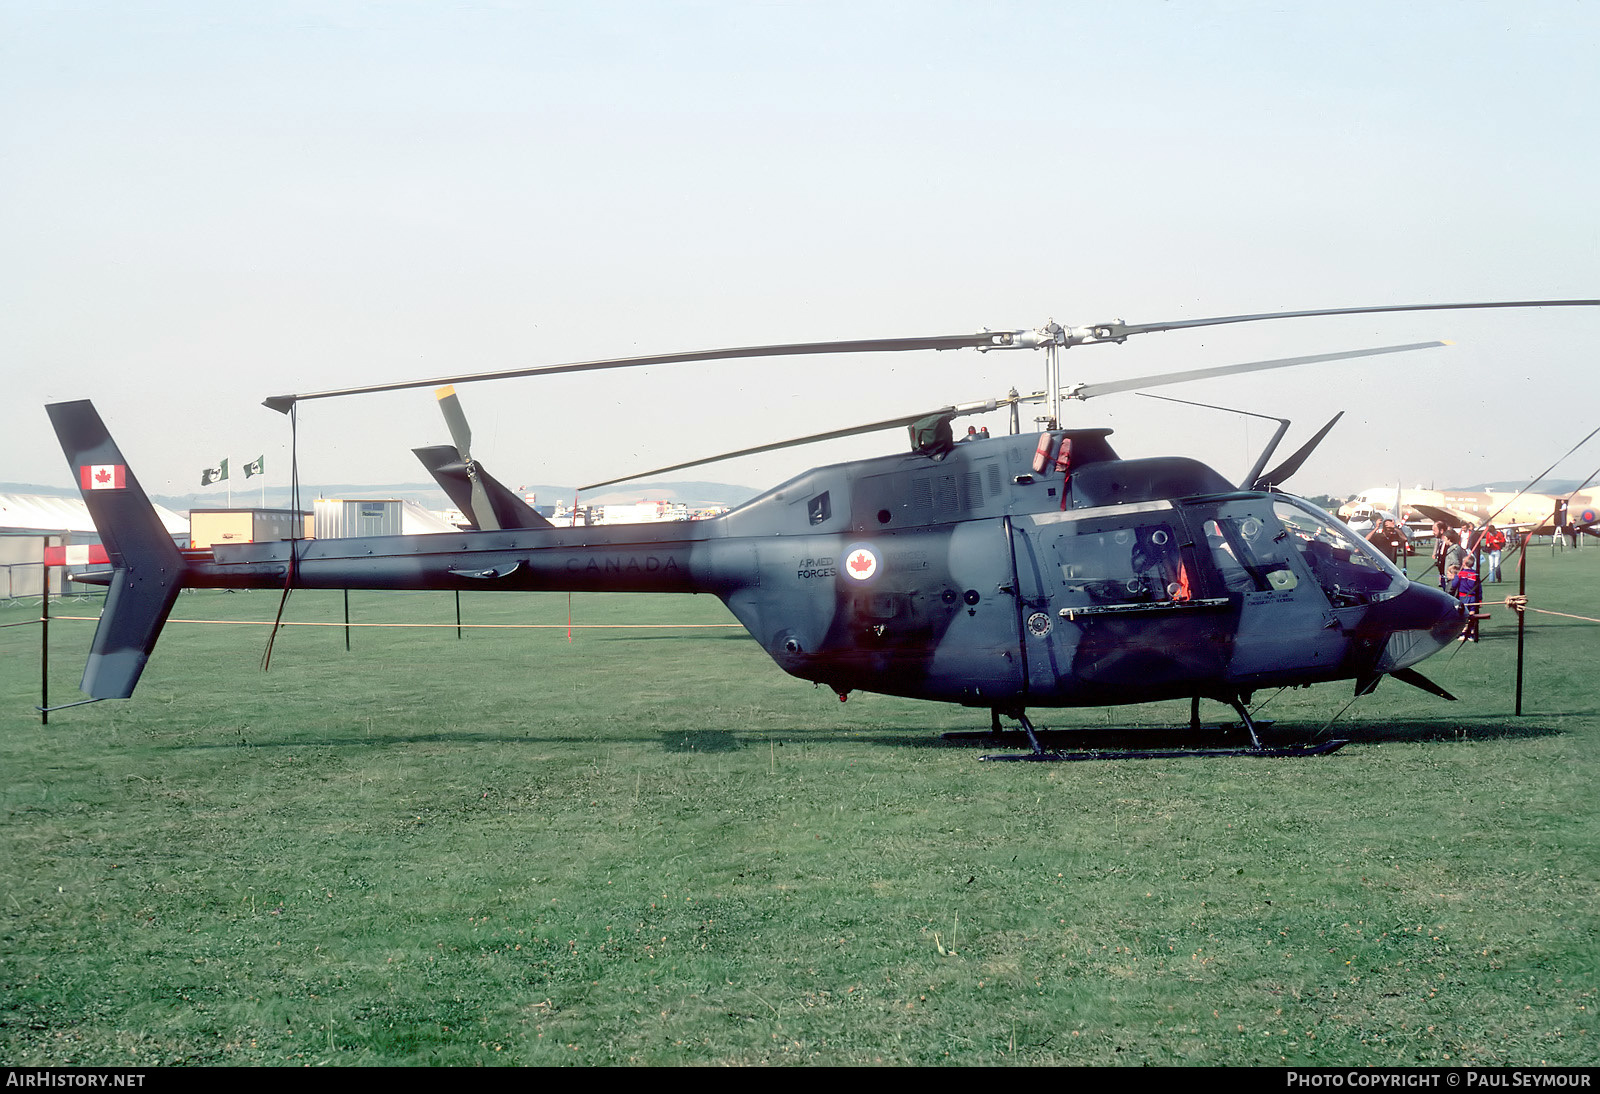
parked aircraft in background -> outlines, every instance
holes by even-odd
[[[1414,532],[1418,523],[1430,528],[1433,520],[1441,520],[1453,527],[1468,524],[1476,526],[1488,521],[1502,528],[1538,529],[1551,527],[1558,501],[1567,501],[1568,522],[1580,528],[1600,524],[1600,492],[1581,492],[1566,498],[1532,492],[1486,491],[1403,489],[1395,485],[1369,488],[1338,510],[1340,518],[1351,524],[1370,523],[1376,514],[1385,511],[1401,514]]]

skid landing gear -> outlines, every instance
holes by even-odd
[[[1022,709],[991,711],[990,731],[946,733],[943,739],[1002,746],[1023,745],[1016,732],[1003,730],[1000,720],[1001,713],[1018,722],[1029,751],[981,756],[983,761],[1030,762],[1061,762],[1091,760],[1238,756],[1272,758],[1297,758],[1332,754],[1347,744],[1347,740],[1331,740],[1317,743],[1267,746],[1261,741],[1260,728],[1271,728],[1272,722],[1259,722],[1251,717],[1240,695],[1227,699],[1239,717],[1239,723],[1206,727],[1200,723],[1198,696],[1191,703],[1189,731],[1194,736],[1210,728],[1220,735],[1242,728],[1249,737],[1249,746],[1205,746],[1147,749],[1114,749],[1096,746],[1091,739],[1105,736],[1106,731],[1097,730],[1085,732],[1037,730]],[[1065,752],[1045,747],[1046,743],[1053,745],[1072,744],[1078,747]]]

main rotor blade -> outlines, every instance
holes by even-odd
[[[962,416],[994,410],[1023,403],[1044,401],[1045,396],[1042,392],[1026,396],[1012,396],[995,400],[955,405],[861,425],[755,446],[618,477],[578,487],[581,492],[618,483],[755,454],[759,454],[828,440],[839,439],[901,427],[908,427],[926,418],[937,415]]]
[[[1011,397],[979,403],[963,404],[852,427],[775,442],[641,472],[582,486],[581,491],[748,455],[759,454],[826,440],[838,439],[910,425],[932,414],[949,414],[959,416],[1046,399],[1044,392],[1026,396]],[[1219,376],[1306,364],[1333,361],[1445,346],[1448,342],[1431,342],[1239,364],[1149,376],[1101,384],[1079,385],[1062,393],[1066,396],[1080,399],[1138,388],[1166,385]]]
[[[892,352],[973,348],[980,350],[1038,348],[1049,345],[1064,347],[1103,342],[1121,342],[1133,334],[1287,318],[1416,311],[1582,306],[1600,306],[1600,300],[1548,300],[1442,304],[1398,305],[1260,313],[1147,324],[1104,323],[1087,326],[1063,327],[1053,321],[1036,330],[991,331],[943,336],[811,342],[700,350],[474,373],[307,393],[272,396],[263,401],[265,406],[286,414],[299,401],[475,381],[690,362],[775,356]]]
[[[1428,342],[1262,361],[1152,375],[1102,383],[1077,385],[1062,392],[1064,396],[1081,400],[1112,393],[1180,383],[1201,379],[1308,364],[1375,356],[1452,345],[1447,341]]]
[[[1134,334],[1278,319],[1359,314],[1453,310],[1470,310],[1539,307],[1600,306],[1600,300],[1542,300],[1439,304],[1396,305],[1260,313],[1147,324],[1126,324],[1119,322],[1096,324],[1086,328],[1074,328],[1068,333],[1072,341],[1120,341]],[[1086,337],[1080,333],[1089,332]]]
[[[1049,342],[1051,336],[1026,329],[943,336],[815,342],[699,350],[484,372],[307,393],[268,397],[263,405],[285,414],[298,401],[479,381],[691,362],[772,356],[948,350],[965,348],[992,349],[1036,348]]]

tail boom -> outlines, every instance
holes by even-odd
[[[746,576],[737,562],[742,553],[723,540],[706,537],[708,521],[686,524],[622,526],[588,529],[511,529],[496,531],[293,541],[217,546],[208,558],[189,558],[184,584],[197,587],[310,589],[576,591],[719,593]]]
[[[48,409],[69,464],[105,546],[112,570],[92,576],[109,588],[81,686],[94,699],[130,697],[181,588],[200,588],[677,592],[722,594],[756,580],[754,552],[724,538],[718,521],[560,529],[527,512],[544,526],[442,534],[264,542],[179,551],[90,401],[51,404]]]

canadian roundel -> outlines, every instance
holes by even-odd
[[[857,546],[849,550],[844,561],[844,572],[851,578],[857,581],[866,581],[875,576],[879,568],[879,561],[874,551],[864,546]]]

